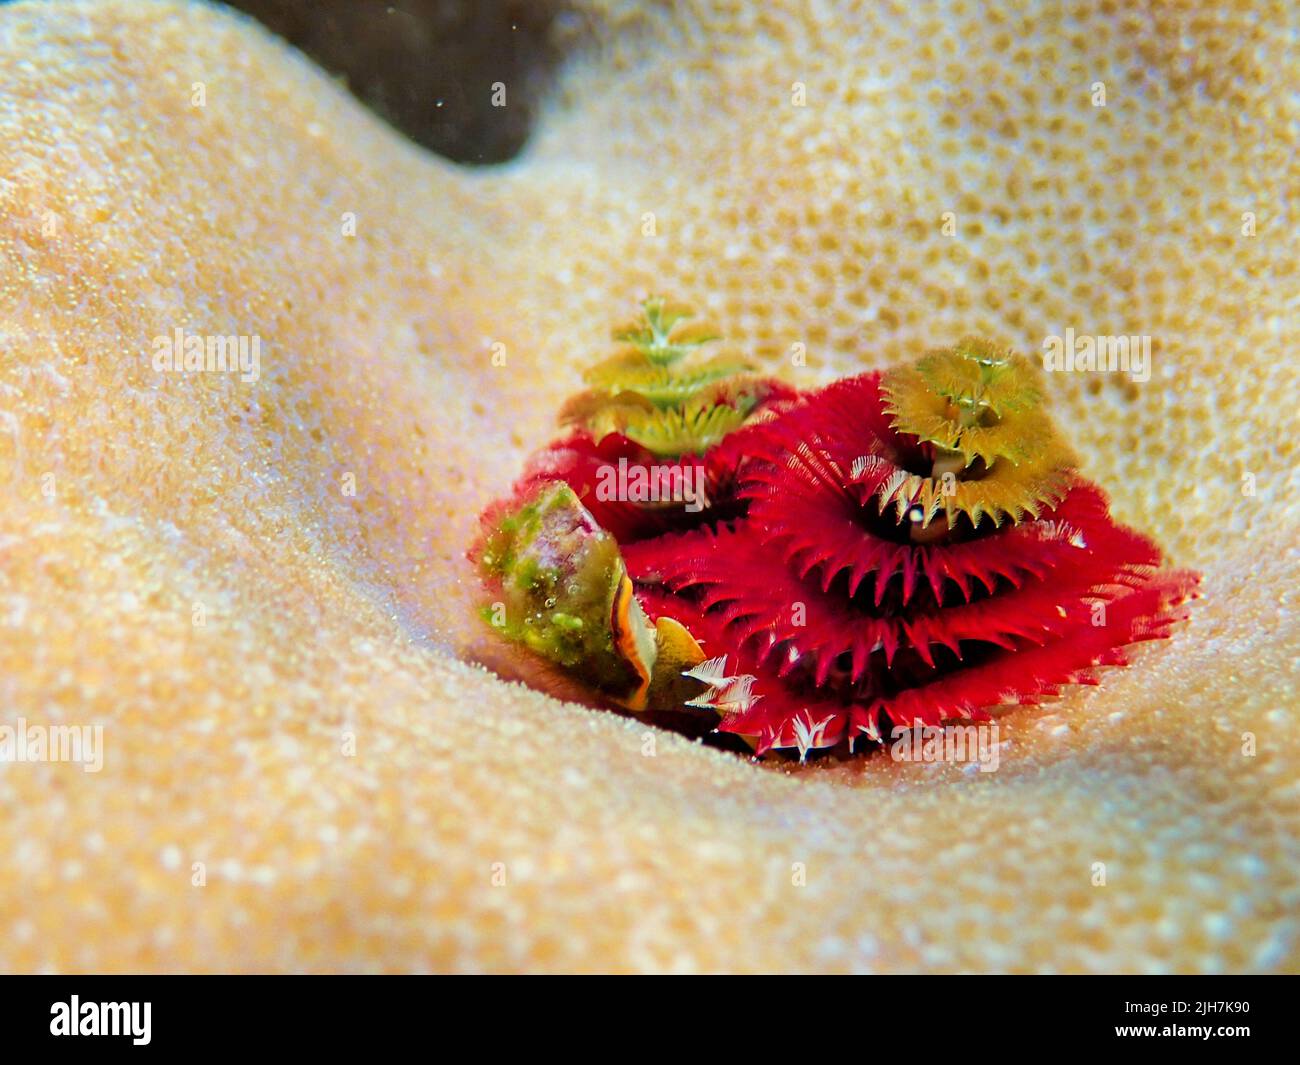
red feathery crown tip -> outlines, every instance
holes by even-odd
[[[501,539],[502,517],[563,485],[566,499],[622,548],[617,577],[630,578],[636,611],[612,596],[589,609],[581,624],[612,632],[612,652],[646,680],[635,709],[716,715],[718,731],[744,737],[759,755],[773,748],[820,749],[886,739],[893,727],[987,718],[992,707],[1050,699],[1068,684],[1096,684],[1098,667],[1125,664],[1125,646],[1166,636],[1197,592],[1197,574],[1159,569],[1161,553],[1149,539],[1112,521],[1105,493],[1078,475],[1074,458],[1043,411],[1034,368],[1021,358],[973,338],[882,374],[857,375],[803,396],[734,362],[678,365],[678,352],[658,360],[683,312],[661,329],[666,313],[642,332],[652,341],[602,365],[603,380],[569,406],[583,415],[575,431],[534,458],[509,502],[488,509],[481,543]],[[535,565],[511,567],[500,551],[484,577],[529,590],[540,579]],[[659,625],[659,642],[627,635],[650,622]],[[610,672],[578,666],[573,670],[596,685]],[[548,608],[566,609],[546,584]]]

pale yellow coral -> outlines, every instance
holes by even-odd
[[[1296,364],[1296,6],[1267,4],[1043,4],[1019,12],[962,2],[583,4],[588,29],[524,159],[498,170],[466,172],[412,148],[256,26],[205,6],[111,2],[0,5],[0,704],[6,722],[103,724],[103,772],[28,762],[0,767],[0,967],[7,969],[1267,969],[1300,968],[1296,697]],[[696,302],[738,349],[805,384],[910,358],[974,332],[1035,356],[1048,333],[1152,335],[1152,376],[1056,374],[1046,378],[1056,416],[1124,520],[1154,531],[1179,564],[1204,567],[1206,597],[1172,643],[1142,649],[1137,666],[1052,706],[1003,718],[1001,769],[989,775],[870,759],[798,772],[759,768],[625,719],[547,698],[464,662],[477,654],[519,673],[534,668],[480,638],[464,551],[479,507],[509,484],[625,308],[654,290]],[[175,330],[262,338],[260,378],[154,371],[152,340]]]

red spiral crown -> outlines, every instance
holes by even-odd
[[[561,480],[619,545],[638,605],[649,620],[672,619],[700,646],[698,654],[670,659],[695,687],[673,686],[673,697],[699,713],[716,713],[718,730],[747,738],[759,755],[772,748],[819,749],[885,739],[893,728],[988,717],[990,708],[1055,696],[1064,684],[1097,682],[1098,667],[1125,663],[1124,646],[1166,636],[1196,592],[1196,574],[1160,570],[1161,553],[1149,539],[1112,521],[1105,493],[1079,476],[1073,457],[1044,413],[1032,366],[977,339],[964,341],[908,367],[850,378],[801,397],[774,382],[746,383],[762,399],[746,406],[744,422],[697,455],[654,453],[621,433],[577,432],[541,454],[517,489],[516,500]],[[707,507],[600,498],[597,477],[620,459],[625,470],[696,467],[706,485]],[[710,384],[719,403],[735,394]]]

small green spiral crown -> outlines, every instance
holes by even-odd
[[[588,389],[565,403],[560,423],[584,428],[598,439],[608,433],[620,433],[659,456],[670,458],[702,453],[744,423],[769,391],[769,385],[755,375],[753,364],[730,356],[702,357],[701,348],[720,336],[708,322],[694,322],[691,308],[654,296],[643,303],[641,316],[611,334],[621,348],[583,374]]]

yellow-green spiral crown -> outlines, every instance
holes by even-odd
[[[613,339],[621,344],[615,354],[592,367],[583,376],[589,389],[567,401],[561,413],[561,423],[582,426],[598,438],[612,432],[621,433],[658,455],[670,457],[703,452],[742,424],[766,393],[766,387],[747,361],[724,356],[700,358],[701,346],[720,338],[708,323],[692,322],[693,312],[687,306],[654,296],[643,303],[640,317],[613,332]]]
[[[986,515],[998,526],[1004,519],[1019,521],[1027,514],[1035,518],[1061,501],[1071,486],[1076,459],[1041,406],[1042,399],[1033,365],[1023,357],[978,338],[965,338],[952,348],[930,352],[914,365],[893,368],[882,377],[882,393],[894,427],[933,445],[935,460],[931,477],[901,471],[881,490],[881,509],[893,502],[901,518],[912,507],[921,506],[925,526],[941,513],[950,520],[964,513],[976,527]]]

